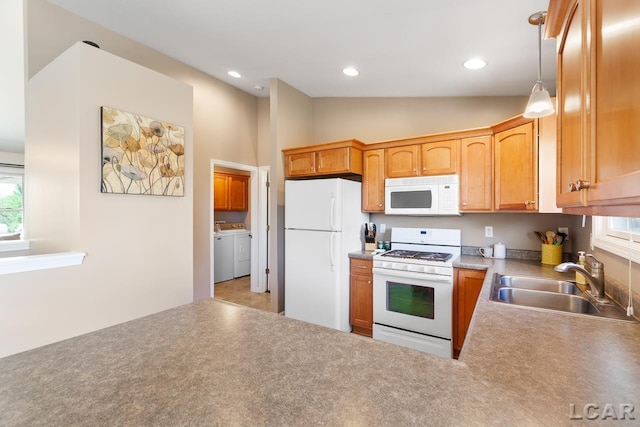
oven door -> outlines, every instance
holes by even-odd
[[[453,280],[452,276],[444,276],[393,270],[374,269],[373,309],[374,323],[400,329],[450,340],[452,336],[452,302]]]

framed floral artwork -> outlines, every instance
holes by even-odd
[[[184,196],[185,163],[184,128],[173,124],[108,107],[102,106],[101,114],[102,144],[101,148],[102,160],[102,171],[101,192],[106,193],[172,196]]]

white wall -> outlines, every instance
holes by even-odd
[[[303,93],[282,81],[277,79],[270,79],[270,133],[271,159],[270,213],[271,238],[270,243],[270,269],[271,311],[280,312],[284,310],[284,165],[282,150],[305,145],[310,145],[312,141],[313,118],[312,109],[312,99]]]
[[[193,301],[193,96],[191,86],[79,42],[65,52],[32,78],[28,86],[28,100],[26,162],[26,192],[29,202],[27,214],[28,231],[34,253],[75,250],[87,252],[88,256],[81,266],[2,276],[0,291],[0,357],[154,313]],[[185,196],[177,197],[101,194],[100,189],[101,166],[100,109],[102,104],[176,124],[185,127]]]

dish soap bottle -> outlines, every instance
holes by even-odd
[[[579,256],[578,262],[577,264],[588,270],[586,262],[585,253],[584,251],[580,251],[578,252]],[[587,283],[585,277],[580,273],[576,271],[576,283],[584,285],[588,284]]]

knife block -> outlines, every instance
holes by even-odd
[[[365,251],[372,251],[376,250],[377,246],[377,242],[373,242],[375,243],[365,243]]]

